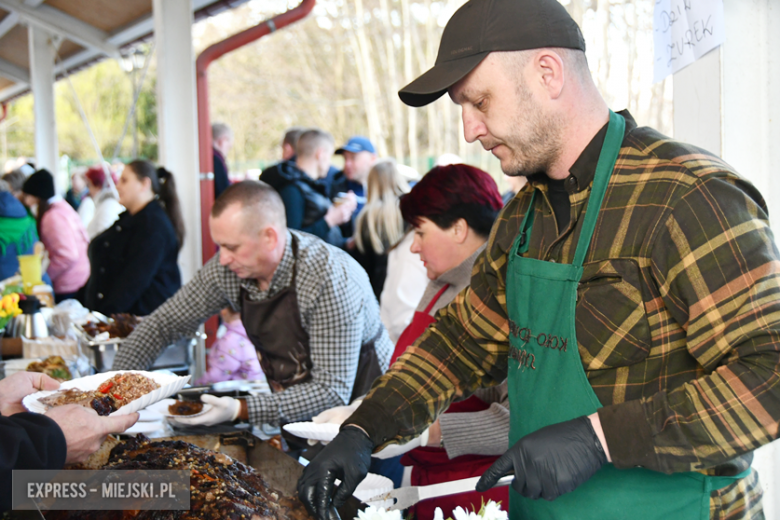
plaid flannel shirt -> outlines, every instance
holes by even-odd
[[[246,399],[250,422],[257,424],[278,424],[306,420],[326,409],[348,404],[356,374],[361,345],[375,337],[381,327],[382,333],[375,345],[380,365],[384,371],[388,366],[393,346],[379,318],[379,308],[365,271],[346,253],[302,232],[288,231],[285,251],[267,291],[261,291],[255,280],[239,278],[225,266],[220,265],[217,254],[178,292],[140,324],[118,351],[113,364],[113,370],[148,369],[166,346],[185,336],[193,334],[202,323],[223,308],[241,309],[240,289],[245,287],[251,300],[258,301],[272,297],[291,284],[294,259],[291,244],[293,234],[298,240],[296,290],[302,326],[309,336],[313,367],[311,380],[270,395],[251,396]]]
[[[585,262],[576,305],[576,328],[579,352],[589,381],[604,407],[598,411],[613,461],[618,468],[641,466],[666,473],[700,471],[708,474],[733,475],[747,468],[755,449],[777,438],[780,410],[780,256],[769,228],[766,205],[760,194],[719,158],[698,148],[668,139],[650,128],[639,128],[626,111],[626,132]],[[506,379],[509,329],[506,307],[507,256],[528,208],[533,190],[539,190],[528,257],[555,262],[572,263],[589,197],[594,168],[607,130],[605,125],[575,162],[565,183],[571,204],[570,222],[559,230],[547,194],[546,176],[537,174],[505,208],[493,227],[485,253],[476,261],[470,286],[437,315],[437,320],[373,387],[360,409],[345,422],[363,426],[377,446],[408,439],[419,433],[454,401],[469,395],[478,387],[495,385]],[[727,518],[760,514],[760,490],[755,474],[721,491],[721,502],[711,506]]]

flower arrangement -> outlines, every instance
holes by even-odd
[[[7,288],[0,301],[0,329],[4,328],[12,318],[22,313],[22,310],[20,309],[18,304],[21,298],[20,294],[16,292],[10,292]]]
[[[500,506],[500,502],[489,500],[487,503],[483,502],[481,508],[478,512],[473,511],[469,512],[460,506],[456,507],[452,512],[455,520],[507,520],[508,516],[507,512],[502,510]],[[434,520],[444,520],[442,510],[437,507],[434,514]],[[446,520],[453,520],[452,517]]]
[[[453,511],[454,520],[508,520],[508,513],[500,508],[500,502],[489,500],[487,503],[483,502],[479,512],[471,511],[470,513],[460,506],[456,507]],[[388,511],[384,508],[377,508],[373,506],[369,506],[363,511],[358,511],[358,516],[353,520],[402,520],[402,515],[400,510]],[[444,520],[442,509],[437,507],[434,514],[434,520]],[[453,520],[453,518],[449,518],[446,520]]]
[[[384,508],[378,508],[373,506],[369,506],[363,511],[358,510],[358,516],[353,520],[402,520],[402,513],[400,510],[388,511]]]

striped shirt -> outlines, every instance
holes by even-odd
[[[749,466],[753,450],[777,438],[780,415],[780,256],[769,228],[766,205],[758,191],[718,157],[696,147],[674,141],[648,128],[639,128],[626,111],[626,132],[585,261],[576,308],[576,332],[583,368],[603,407],[599,414],[613,462],[618,469],[640,466],[665,473],[699,471],[713,475],[735,475]],[[575,162],[565,183],[571,204],[570,222],[558,224],[548,198],[546,175],[531,176],[528,185],[504,208],[492,230],[485,253],[476,260],[471,285],[437,315],[438,319],[374,386],[362,406],[347,422],[363,427],[377,445],[410,438],[423,429],[454,401],[470,394],[480,387],[498,384],[506,379],[509,329],[506,307],[507,256],[536,189],[539,193],[527,257],[571,264],[581,230],[596,163],[606,131],[605,125]],[[720,491],[721,505],[710,505],[726,518],[747,518],[760,513],[760,488],[755,474]]]
[[[288,231],[285,250],[267,291],[260,290],[256,280],[240,278],[220,263],[218,255],[210,260],[191,281],[139,325],[118,351],[113,364],[112,370],[148,369],[166,346],[185,336],[193,334],[202,323],[228,305],[239,312],[242,306],[240,292],[243,287],[252,301],[260,301],[273,297],[292,283],[293,265],[297,262],[295,286],[302,326],[309,336],[312,364],[312,380],[270,395],[251,396],[246,399],[250,422],[254,424],[278,424],[307,420],[326,409],[348,404],[356,375],[361,345],[373,339],[381,329],[381,335],[375,344],[380,367],[385,371],[394,348],[380,320],[378,304],[364,270],[346,253],[302,232]],[[291,241],[293,234],[298,240],[298,258],[293,257]]]

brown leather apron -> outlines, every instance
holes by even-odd
[[[241,288],[242,311],[241,318],[249,338],[259,354],[260,364],[273,391],[280,392],[291,386],[309,381],[311,377],[312,364],[309,337],[302,325],[295,286],[297,270],[297,256],[298,246],[296,237],[292,235],[291,245],[295,261],[290,285],[272,297],[261,301],[252,301],[245,289]],[[382,329],[381,325],[377,334],[369,341],[361,346],[357,372],[350,401],[368,392],[374,380],[382,374],[374,344],[381,337]]]

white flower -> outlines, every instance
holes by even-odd
[[[442,508],[436,507],[435,510],[434,515],[434,519],[432,520],[444,520],[443,513],[441,509]]]
[[[402,520],[402,513],[400,510],[388,511],[384,508],[377,508],[373,506],[369,506],[363,511],[358,511],[358,515],[354,520]]]
[[[481,508],[478,513],[474,511],[467,511],[461,506],[456,507],[452,512],[454,520],[508,520],[508,514],[500,508],[500,504],[491,500],[486,503],[483,503]],[[435,513],[434,520],[443,520],[443,514],[438,507]]]
[[[481,516],[484,520],[507,520],[508,516],[507,512],[502,510],[499,503],[490,500],[485,504],[480,512]]]
[[[457,506],[453,511],[453,516],[455,520],[470,520],[470,514],[464,510],[462,506]]]

